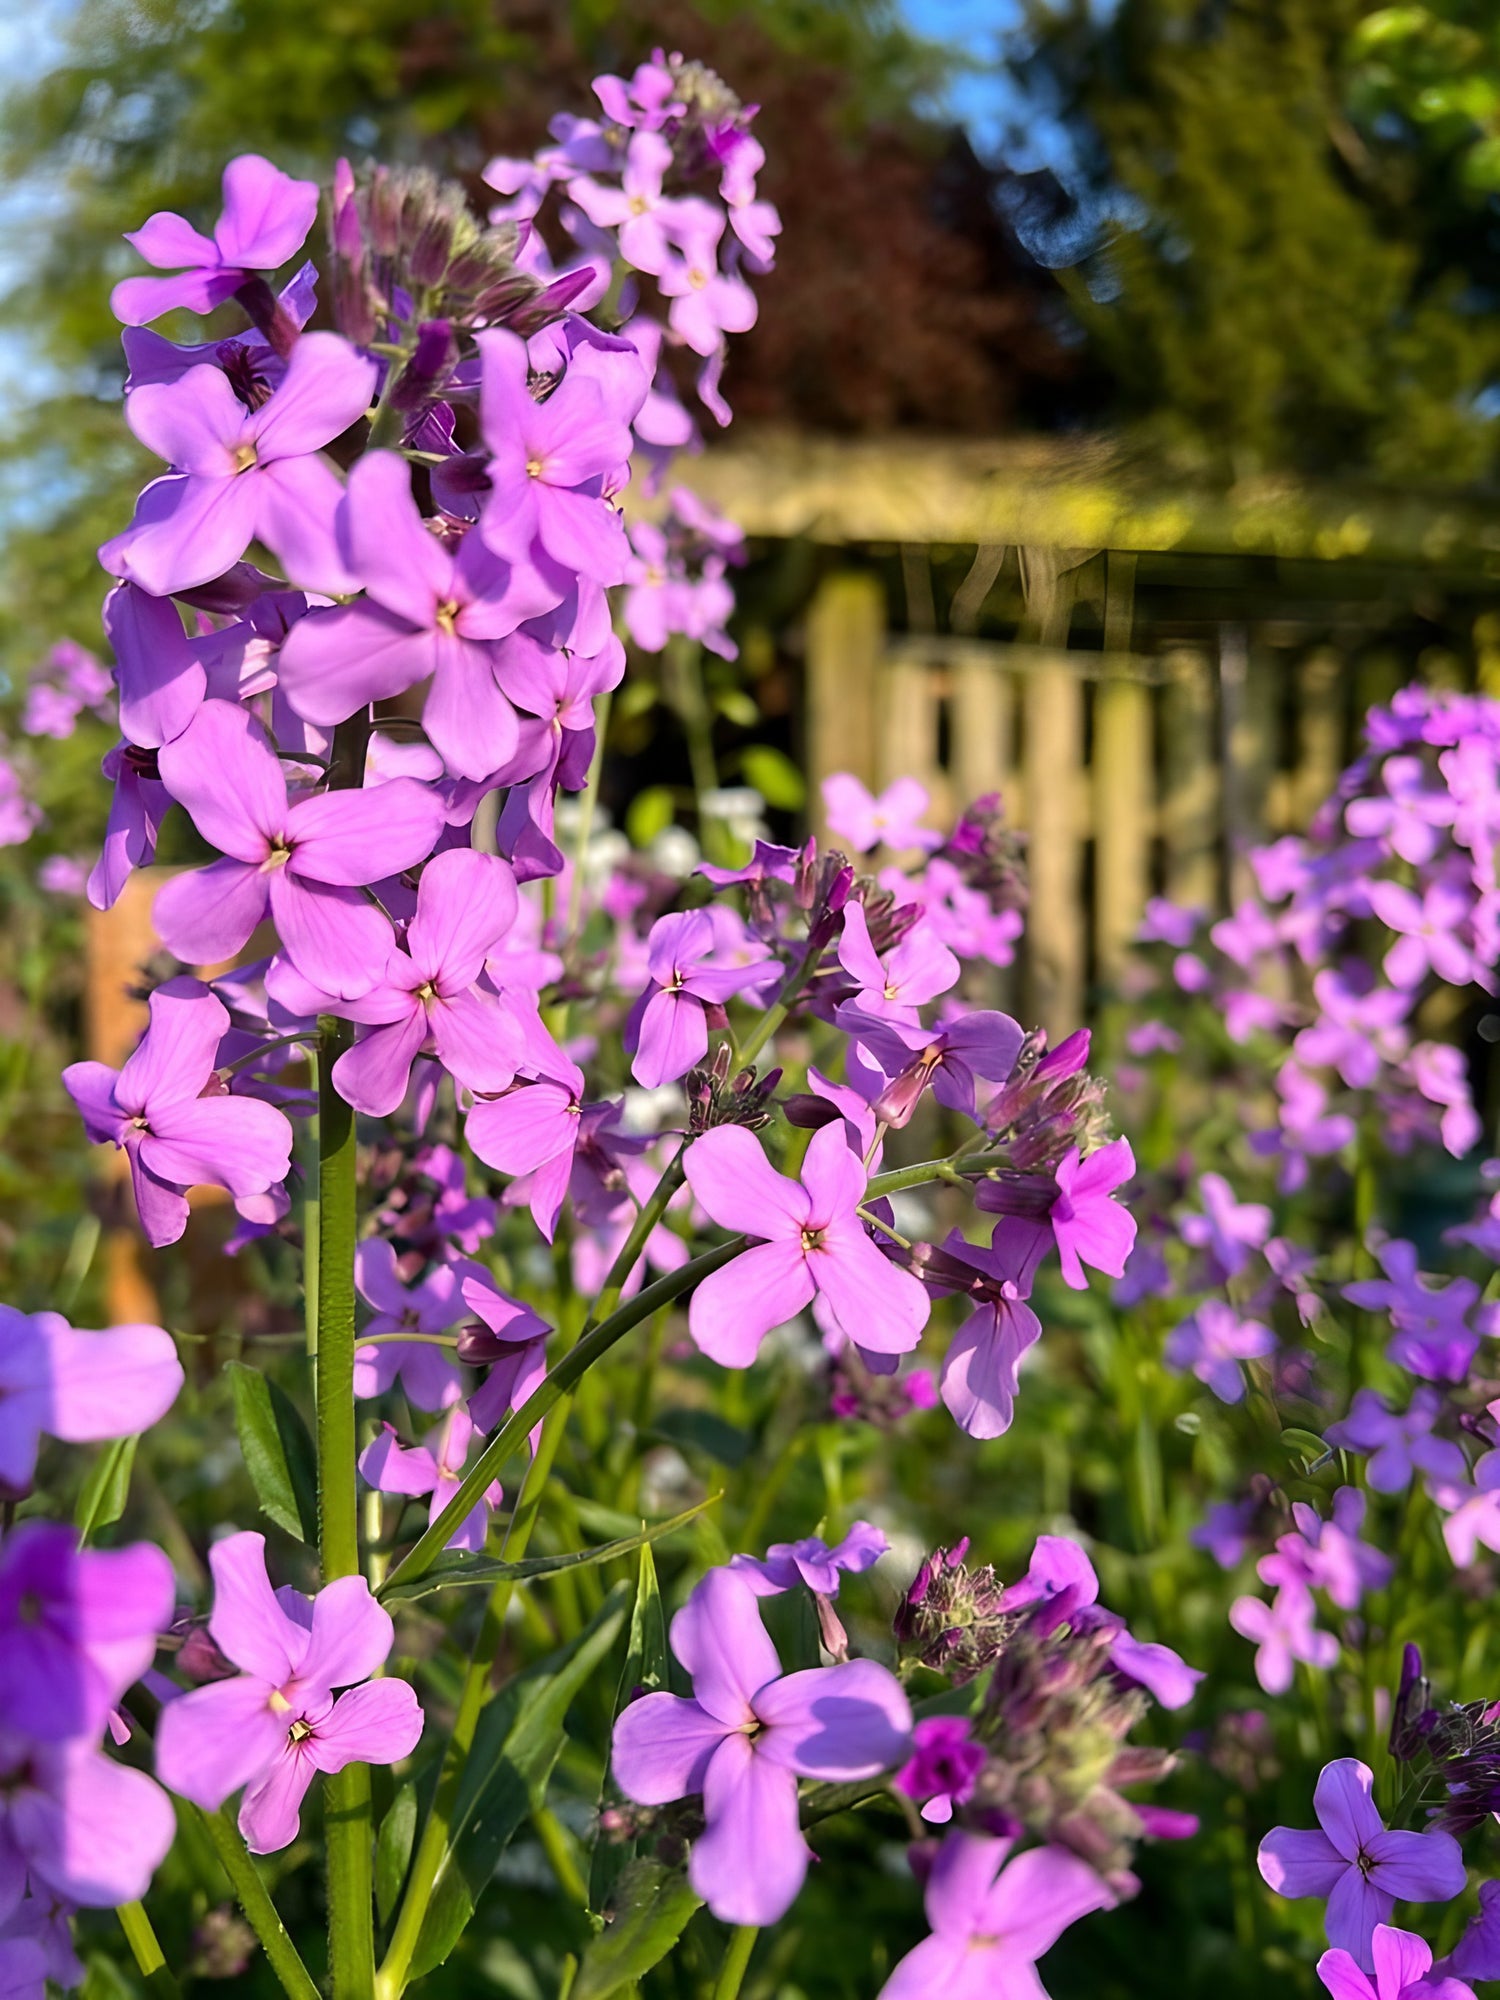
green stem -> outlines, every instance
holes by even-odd
[[[503,1634],[514,1582],[505,1578],[492,1589],[473,1647],[433,1802],[412,1863],[397,1922],[374,1989],[380,2000],[398,2000],[408,1981],[427,1909],[447,1853],[449,1832],[463,1772],[482,1710],[489,1696],[493,1665]],[[550,1413],[505,1534],[502,1553],[518,1560],[525,1554],[571,1402],[567,1397]]]
[[[738,2000],[745,1972],[758,1935],[758,1926],[740,1925],[732,1932],[713,1991],[712,2000]]]
[[[816,962],[822,955],[824,947],[820,944],[809,943],[802,956],[788,975],[772,1005],[766,1009],[737,1050],[737,1066],[749,1065],[786,1018]]]
[[[323,2000],[283,1924],[251,1856],[226,1812],[208,1813],[184,1804],[181,1809],[194,1815],[215,1850],[237,1900],[284,1992],[293,2000]]]
[[[158,1940],[144,1907],[138,1901],[116,1907],[116,1913],[148,1992],[165,2000],[180,2000],[180,1986],[168,1968]]]
[[[316,1409],[318,1453],[320,1552],[323,1584],[360,1574],[356,1409],[353,1390],[355,1338],[354,1260],[357,1225],[355,1113],[332,1086],[332,1069],[353,1036],[348,1023],[321,1017],[322,1057],[319,1066],[319,1192]],[[371,1805],[368,1766],[352,1764],[325,1779],[325,1829],[327,1853],[329,1964],[335,2000],[369,2000],[374,1978]]]

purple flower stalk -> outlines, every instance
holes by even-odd
[[[395,1635],[390,1616],[373,1601],[363,1577],[340,1577],[310,1600],[291,1590],[273,1591],[266,1574],[264,1538],[242,1532],[217,1543],[209,1554],[216,1594],[208,1634],[240,1674],[189,1691],[164,1705],[156,1734],[156,1769],[164,1785],[210,1812],[236,1791],[246,1787],[239,1815],[240,1830],[253,1853],[270,1853],[291,1844],[299,1831],[301,1803],[317,1772],[334,1773],[353,1762],[394,1764],[410,1754],[420,1738],[424,1719],[413,1688],[396,1678],[370,1679],[388,1656]]]
[[[844,1332],[866,1351],[895,1355],[916,1347],[929,1314],[928,1296],[917,1279],[880,1254],[856,1213],[866,1194],[866,1172],[846,1142],[841,1120],[818,1130],[807,1148],[800,1179],[793,1182],[772,1169],[757,1141],[742,1127],[720,1127],[706,1134],[689,1147],[684,1164],[688,1183],[712,1221],[763,1240],[696,1286],[690,1306],[689,1330],[701,1350],[727,1367],[749,1367],[765,1335],[822,1296]]]
[[[693,1845],[688,1878],[714,1914],[727,1923],[775,1924],[795,1900],[806,1873],[810,1853],[798,1823],[797,1778],[806,1777],[841,1782],[872,1778],[904,1761],[913,1727],[909,1704],[894,1676],[876,1662],[864,1660],[784,1675],[748,1581],[726,1568],[711,1569],[671,1624],[671,1649],[693,1678],[692,1699],[657,1691],[627,1706],[615,1723],[612,1758],[615,1779],[626,1796],[643,1805],[663,1804],[701,1792],[707,1829]]]

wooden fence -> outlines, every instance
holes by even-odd
[[[1069,649],[1072,570],[1047,551],[1032,553],[1027,635],[1007,644],[952,633],[888,632],[881,578],[869,571],[841,570],[824,577],[809,612],[806,645],[806,742],[812,788],[833,771],[846,769],[877,790],[904,773],[917,777],[933,794],[935,823],[944,824],[973,797],[999,789],[1010,821],[1026,833],[1031,894],[1017,1000],[1028,1016],[1058,1031],[1086,1019],[1092,990],[1113,984],[1151,893],[1211,907],[1252,887],[1247,849],[1281,832],[1302,827],[1337,779],[1349,749],[1355,709],[1339,649],[1233,624],[1145,656],[1130,651],[1133,555],[1108,553],[1102,649]]]

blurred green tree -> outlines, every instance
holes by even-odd
[[[1057,263],[1078,319],[1118,385],[1121,409],[1165,443],[1208,458],[1228,473],[1265,465],[1451,484],[1482,477],[1493,465],[1500,344],[1494,243],[1500,210],[1476,162],[1491,159],[1480,113],[1494,96],[1493,0],[1441,10],[1397,9],[1367,21],[1358,0],[1127,0],[1106,14],[1086,0],[1031,0],[1025,45],[1011,66],[1028,115],[1049,114],[1065,133],[1069,159],[1058,177],[1033,176],[1019,219],[1023,235]],[[1488,83],[1471,62],[1477,49],[1488,49]],[[1463,150],[1469,171],[1451,168]]]

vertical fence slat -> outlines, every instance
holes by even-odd
[[[1085,968],[1085,936],[1081,898],[1082,889],[1080,808],[1084,731],[1083,682],[1067,670],[1041,668],[1027,674],[1024,685],[1024,743],[1030,888],[1026,942],[1028,1016],[1055,1037],[1071,1031],[1082,1020]]]
[[[827,837],[822,815],[821,782],[834,771],[850,771],[868,785],[876,780],[876,691],[885,641],[885,601],[879,578],[864,572],[844,571],[828,575],[819,586],[809,608],[807,624],[807,750],[811,790],[810,813],[820,840]]]
[[[1164,849],[1164,881],[1167,895],[1179,902],[1212,909],[1218,898],[1218,806],[1215,743],[1215,692],[1208,659],[1198,648],[1177,647],[1164,656],[1165,682],[1162,693],[1162,787],[1160,820]]]
[[[1304,829],[1315,810],[1333,790],[1342,767],[1345,746],[1344,703],[1341,654],[1332,646],[1321,646],[1308,653],[1296,668],[1296,719],[1297,753],[1292,785],[1293,825]]]
[[[876,782],[882,789],[901,776],[914,776],[926,787],[934,802],[929,816],[935,825],[945,825],[949,809],[949,781],[939,762],[940,677],[934,665],[924,660],[902,657],[887,660],[880,669],[875,695],[877,723]]]
[[[1225,626],[1220,635],[1220,681],[1223,755],[1222,788],[1226,881],[1231,906],[1254,893],[1256,883],[1248,859],[1248,850],[1266,840],[1270,829],[1269,810],[1277,760],[1281,685],[1277,658],[1245,626]]]
[[[1100,681],[1094,697],[1092,770],[1094,854],[1095,943],[1101,979],[1112,984],[1120,974],[1149,892],[1154,783],[1151,690],[1141,682],[1119,676]]]
[[[1014,780],[1013,710],[1015,693],[1011,677],[984,661],[960,660],[951,674],[951,763],[954,803],[960,810],[982,795],[997,790],[1005,795],[1008,809]]]

